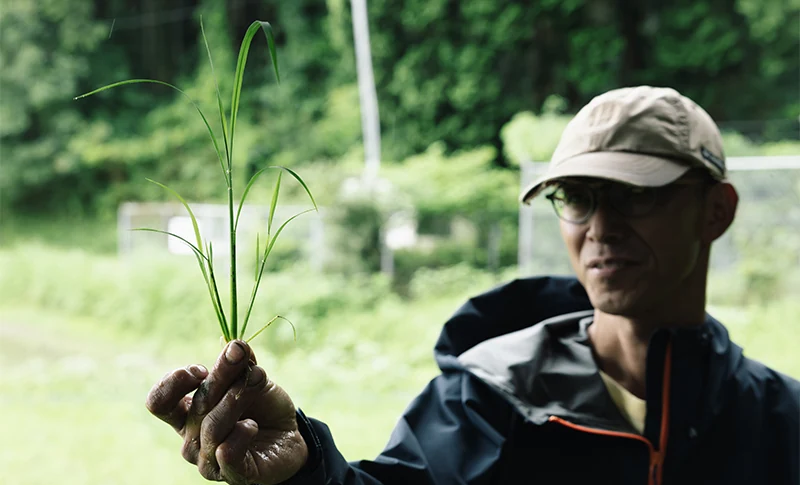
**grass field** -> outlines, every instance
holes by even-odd
[[[0,390],[0,429],[7,442],[0,450],[0,468],[10,485],[34,485],[166,484],[173,485],[205,483],[193,468],[179,456],[181,439],[167,426],[147,414],[143,400],[151,385],[169,370],[196,362],[211,365],[218,347],[218,342],[182,344],[165,349],[162,345],[91,331],[96,322],[4,307],[0,327]],[[260,363],[292,395],[298,407],[329,424],[341,450],[348,459],[372,457],[380,451],[402,410],[434,374],[433,360],[422,368],[409,361],[370,358],[336,364],[329,355],[305,356],[298,350],[279,359],[269,357],[261,348],[259,354]],[[430,353],[435,332],[423,335],[416,331],[415,342]],[[375,378],[380,372],[387,380]]]
[[[0,369],[0,429],[6,441],[0,449],[1,482],[16,485],[197,484],[205,482],[180,456],[181,440],[171,429],[146,413],[143,401],[151,385],[167,371],[193,363],[212,364],[220,348],[213,323],[177,322],[182,314],[191,319],[211,316],[210,307],[196,310],[197,302],[207,303],[202,294],[179,285],[188,277],[181,266],[169,266],[152,274],[135,265],[77,254],[36,250],[32,252],[0,252]],[[404,408],[436,372],[431,350],[443,322],[468,295],[488,288],[489,280],[457,270],[428,275],[420,294],[439,289],[440,293],[403,301],[381,292],[379,279],[344,288],[341,281],[313,281],[296,274],[275,275],[266,288],[283,288],[283,301],[268,300],[297,309],[298,341],[293,344],[289,327],[273,327],[254,342],[259,362],[308,414],[329,423],[342,453],[349,459],[372,458],[380,451]],[[746,354],[794,377],[800,377],[800,361],[795,344],[800,341],[800,302],[784,298],[769,304],[742,308],[712,306],[710,311],[727,325],[734,339],[745,347]]]

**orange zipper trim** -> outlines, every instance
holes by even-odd
[[[556,416],[549,416],[548,421],[555,422],[575,430],[600,435],[632,439],[645,443],[648,447],[650,454],[648,480],[648,485],[661,485],[663,477],[663,465],[668,438],[671,366],[671,342],[669,342],[667,348],[664,367],[662,390],[662,410],[659,446],[655,448],[652,443],[641,435],[631,433],[603,430],[576,424]]]

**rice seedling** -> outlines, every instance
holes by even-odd
[[[140,228],[136,230],[160,233],[176,238],[191,249],[196,258],[218,321],[224,342],[244,338],[267,261],[280,234],[289,223],[301,215],[318,209],[312,193],[301,177],[294,171],[286,167],[276,166],[265,167],[255,173],[243,189],[237,205],[235,201],[232,171],[235,133],[245,67],[252,40],[260,30],[264,32],[277,82],[281,81],[274,38],[271,25],[263,21],[254,21],[247,30],[241,43],[235,71],[230,110],[226,117],[209,46],[201,18],[201,32],[214,82],[221,132],[222,146],[207,118],[196,102],[183,90],[167,82],[151,79],[131,79],[110,84],[73,98],[78,100],[115,87],[140,83],[153,83],[166,86],[179,92],[191,102],[202,120],[209,134],[223,173],[227,191],[228,218],[230,237],[230,302],[227,314],[221,298],[214,267],[214,249],[210,241],[204,242],[195,216],[189,204],[180,194],[166,185],[150,179],[146,179],[161,187],[178,200],[186,208],[192,223],[195,241],[190,241],[174,233],[152,228]],[[278,169],[278,175],[272,194],[267,220],[267,233],[263,243],[257,233],[256,240],[256,261],[253,285],[243,313],[238,301],[237,258],[237,231],[242,209],[248,194],[259,177],[269,169]],[[301,184],[314,207],[298,213],[287,219],[273,232],[273,225],[283,173],[288,174]],[[278,319],[286,320],[297,334],[294,325],[278,314],[268,321],[246,341],[251,340]]]

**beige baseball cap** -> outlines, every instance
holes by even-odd
[[[553,154],[546,173],[524,189],[519,199],[527,204],[551,181],[565,177],[593,177],[635,185],[651,187],[667,185],[680,177],[692,168],[704,168],[715,178],[721,180],[726,176],[725,158],[719,129],[708,113],[691,100],[670,88],[639,86],[612,90],[596,97],[583,107],[567,125]]]

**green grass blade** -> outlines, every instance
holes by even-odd
[[[164,234],[176,238],[192,249],[196,258],[208,290],[216,314],[223,334],[227,340],[230,340],[227,330],[227,326],[223,309],[219,300],[216,284],[213,273],[213,267],[210,258],[205,256],[198,248],[184,238],[171,232],[149,228],[135,228],[134,231],[143,231]],[[208,264],[211,271],[211,276],[210,278],[205,266],[204,261]],[[217,294],[216,301],[214,295]]]
[[[232,168],[232,158],[234,151],[234,140],[236,123],[241,95],[243,76],[250,47],[253,38],[259,29],[263,30],[273,53],[273,64],[277,70],[277,63],[275,55],[274,40],[271,27],[267,22],[255,21],[249,27],[241,44],[237,61],[233,87],[230,120],[230,131],[228,137],[227,151],[228,171]],[[232,184],[228,184],[228,189],[230,230],[231,262],[231,327],[234,338],[238,338],[237,326],[238,322],[238,315],[237,311],[238,305],[237,296],[235,226]]]
[[[266,246],[261,261],[256,280],[252,289],[250,300],[245,315],[242,326],[242,334],[244,334],[249,320],[260,283],[268,256],[271,252],[278,237],[282,231],[291,221],[304,214],[314,211],[314,209],[309,209],[294,215],[285,221],[278,229],[273,237],[267,236]]]
[[[73,100],[78,100],[119,86],[131,84],[142,83],[153,83],[165,85],[174,89],[184,94],[187,94],[175,86],[171,84],[161,81],[149,79],[131,79],[110,84],[96,89],[87,93],[74,97]]]
[[[318,210],[316,202],[309,188],[300,176],[295,172],[287,167],[279,166],[269,166],[258,171],[252,176],[244,190],[240,201],[236,217],[236,222],[235,226],[238,227],[238,220],[248,193],[260,175],[270,168],[275,168],[283,170],[292,175],[302,186],[306,192],[314,206],[315,210]]]
[[[192,224],[197,243],[197,248],[199,249],[203,247],[202,239],[197,221],[188,203],[176,191],[165,185],[151,179],[145,179],[163,188],[175,196],[183,205],[186,209],[190,217]]]
[[[250,179],[244,190],[241,198],[239,204],[236,216],[235,224],[235,228],[238,228],[238,223],[241,212],[246,198],[251,188],[254,184],[257,179],[260,175],[271,167],[266,167],[256,172]]]
[[[226,342],[232,341],[230,330],[228,327],[225,317],[221,300],[217,286],[213,263],[213,248],[212,243],[208,240],[207,251],[209,256],[208,259],[208,271],[211,283],[208,288],[213,289],[213,293],[210,295],[215,308],[218,313],[221,330]]]
[[[273,65],[273,67],[276,77],[277,82],[280,83],[280,76],[276,46],[272,26],[267,22],[260,22],[261,27],[267,38],[268,48]]]
[[[218,80],[215,71],[209,44],[204,30],[204,26],[201,15],[200,21],[201,31],[214,82],[219,114],[226,157],[228,164],[228,168],[230,168],[230,154],[228,145],[227,122],[222,103],[222,99],[218,84]],[[225,176],[226,182],[229,186],[233,183],[229,172],[223,165],[223,171]]]
[[[176,86],[169,83],[157,80],[147,79],[131,79],[110,84],[81,95],[72,98],[76,100],[90,96],[115,87],[131,84],[144,83],[151,83],[163,85],[171,88],[178,92],[187,98],[200,115],[205,125],[213,143],[217,155],[224,172],[225,170],[222,155],[220,151],[217,139],[207,119],[202,111],[195,101],[185,92]]]
[[[314,212],[314,209],[307,209],[296,214],[291,217],[285,221],[279,228],[271,239],[265,251],[264,260],[268,257],[274,245],[277,241],[278,237],[284,228],[293,220],[300,216],[310,212]]]
[[[227,146],[228,178],[232,181],[230,174],[232,167],[232,158],[234,151],[234,139],[236,123],[241,95],[243,76],[251,43],[259,28],[263,30],[273,53],[273,64],[277,70],[277,64],[275,55],[274,40],[271,27],[268,23],[255,20],[248,29],[241,44],[237,61],[233,87],[230,120],[230,129]],[[229,212],[230,227],[231,267],[231,325],[233,338],[238,338],[237,326],[238,322],[237,301],[235,223],[234,214],[232,182],[228,186]]]
[[[192,249],[194,253],[208,262],[208,258],[193,244],[184,238],[176,234],[166,231],[156,229],[148,228],[135,228],[131,230],[137,231],[141,231],[158,233],[170,236],[175,238],[179,240]]]
[[[232,184],[227,187],[228,202],[230,254],[230,303],[230,322],[231,334],[234,339],[240,338],[238,331],[238,295],[237,282],[236,233],[234,215],[234,209],[233,188]]]
[[[274,322],[278,319],[281,319],[287,322],[291,325],[293,332],[294,341],[296,342],[296,328],[294,324],[289,320],[283,316],[277,315],[271,319],[271,320],[248,339],[245,341],[248,343],[256,337]]]
[[[252,311],[265,266],[267,259],[259,254],[257,257],[255,273],[255,277],[248,302],[248,306],[242,323],[242,334],[245,333]],[[270,239],[268,234],[266,244],[268,244],[269,239]]]
[[[201,266],[204,277],[209,288],[209,292],[224,336],[229,342],[231,339],[231,334],[225,318],[222,304],[220,300],[216,280],[213,269],[213,265],[209,257],[205,256],[208,266],[208,277],[205,269]],[[196,218],[188,203],[176,191],[165,185],[151,179],[147,180],[163,188],[175,196],[183,205],[189,214],[192,224],[197,243],[196,249],[202,256],[202,251],[203,243]]]
[[[255,271],[254,276],[254,282],[257,278],[259,269],[260,259],[260,237],[259,233],[257,233],[257,237],[255,255],[256,256],[255,260],[254,271]]]
[[[276,76],[279,83],[280,81],[275,43],[271,25],[267,22],[259,21],[254,21],[247,30],[241,44],[236,67],[232,97],[230,121],[229,154],[233,154],[235,128],[237,119],[242,86],[243,76],[250,47],[253,38],[260,28],[265,33]]]
[[[267,246],[271,246],[274,240],[271,236],[272,225],[279,195],[282,173],[283,172],[279,172],[274,191],[272,196],[268,218],[267,231]],[[258,269],[256,281],[251,292],[251,296],[242,326],[242,335],[246,329],[260,282],[268,253],[265,254]],[[244,200],[244,194],[239,208]],[[253,177],[250,182],[254,182]],[[264,169],[258,172],[262,172],[266,169]]]
[[[279,195],[280,188],[281,182],[282,172],[279,172],[273,192],[273,194],[270,205],[270,209],[268,217],[267,234],[270,235],[271,233],[272,225]]]
[[[295,178],[299,182],[306,192],[310,199],[314,207],[313,209],[318,211],[318,207],[316,202],[310,190],[307,185],[304,181],[296,172],[291,169],[287,167],[281,166],[274,166],[287,172]]]

